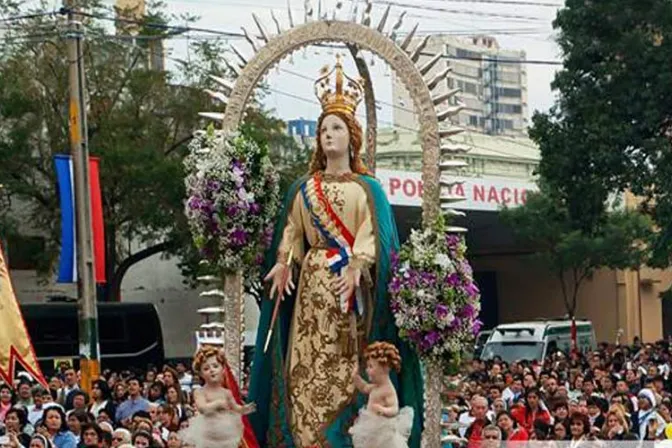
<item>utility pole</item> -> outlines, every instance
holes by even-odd
[[[69,66],[69,124],[75,200],[78,288],[79,344],[81,380],[81,387],[88,392],[91,392],[92,380],[98,379],[100,370],[99,359],[98,324],[97,314],[93,251],[92,223],[90,202],[89,173],[89,157],[87,133],[86,112],[85,77],[83,55],[83,26],[77,19],[75,0],[63,0],[68,16],[67,51]]]

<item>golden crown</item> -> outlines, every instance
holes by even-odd
[[[321,104],[323,113],[343,112],[354,116],[357,107],[363,98],[364,94],[363,83],[345,75],[339,56],[337,54],[335,67],[330,71],[328,66],[323,67],[320,72],[321,76],[315,83],[315,93]],[[332,75],[334,75],[334,85],[332,85]]]

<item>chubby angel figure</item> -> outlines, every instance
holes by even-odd
[[[356,371],[353,376],[353,380],[356,387],[361,393],[368,395],[368,401],[366,407],[362,408],[355,423],[349,431],[355,448],[408,448],[407,442],[413,425],[413,408],[405,407],[400,410],[396,390],[389,376],[391,368],[398,372],[401,367],[401,358],[398,350],[393,344],[386,342],[375,342],[368,346],[365,352],[366,366],[366,372],[370,382],[366,382]]]
[[[199,448],[235,448],[251,446],[244,439],[245,430],[243,416],[255,411],[255,404],[243,405],[237,400],[229,387],[230,377],[230,372],[222,351],[212,346],[201,346],[194,357],[193,368],[204,381],[204,387],[194,390],[194,400],[199,414],[191,420],[190,426],[181,432],[182,440],[187,444]]]

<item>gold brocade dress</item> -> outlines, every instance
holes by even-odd
[[[335,292],[338,276],[330,271],[326,255],[326,242],[314,225],[299,190],[294,200],[278,251],[278,262],[285,262],[292,246],[295,260],[301,267],[295,306],[290,330],[287,365],[288,392],[292,433],[298,448],[324,445],[321,429],[328,425],[343,407],[355,398],[355,389],[351,377],[358,364],[357,351],[345,348],[344,340],[352,335],[350,316],[341,311],[339,297]],[[371,285],[368,270],[376,258],[376,246],[370,207],[364,187],[359,183],[357,175],[333,176],[322,174],[323,191],[332,208],[355,238],[350,265],[362,268],[361,290],[370,290]],[[365,319],[358,318],[358,329],[362,331]],[[309,243],[309,248],[304,247],[304,238]],[[362,291],[366,297],[369,291]]]

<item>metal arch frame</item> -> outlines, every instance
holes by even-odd
[[[356,45],[361,48],[371,51],[386,61],[396,73],[409,92],[419,117],[421,144],[423,150],[422,163],[423,197],[423,222],[425,226],[430,225],[440,212],[439,164],[440,160],[440,149],[439,122],[429,89],[422,75],[408,54],[387,36],[375,29],[357,23],[341,21],[316,21],[297,26],[269,39],[267,44],[260,48],[245,65],[237,79],[229,97],[222,122],[224,130],[235,131],[242,121],[246,105],[259,82],[268,71],[284,57],[304,47],[321,42],[336,42]]]
[[[406,50],[417,28],[417,24],[400,45],[395,42],[395,31],[401,24],[401,15],[390,36],[383,32],[389,11],[389,5],[376,29],[369,26],[371,1],[367,0],[367,8],[361,23],[332,20],[311,21],[294,27],[289,11],[290,29],[282,32],[276,20],[278,34],[270,38],[257,17],[253,16],[265,45],[257,49],[256,41],[245,30],[245,36],[255,55],[248,61],[238,49],[231,47],[242,62],[239,68],[227,62],[237,75],[235,82],[213,77],[229,94],[205,90],[211,97],[226,104],[225,113],[200,113],[205,117],[219,121],[224,131],[236,131],[242,122],[247,104],[262,77],[283,58],[300,49],[315,43],[332,42],[345,43],[353,54],[360,76],[365,77],[365,99],[367,122],[367,159],[375,167],[376,133],[376,109],[373,88],[366,63],[356,56],[355,48],[365,49],[381,57],[395,72],[408,91],[419,119],[422,156],[423,204],[422,208],[423,226],[427,229],[443,213],[454,216],[463,216],[462,212],[453,209],[453,204],[463,201],[464,197],[441,191],[441,186],[451,186],[451,181],[441,178],[441,172],[448,172],[467,166],[466,162],[454,159],[454,155],[468,151],[467,145],[455,144],[441,145],[441,141],[464,131],[458,127],[440,129],[438,124],[457,114],[466,106],[461,102],[438,111],[438,106],[457,93],[459,88],[432,96],[431,92],[450,71],[449,66],[427,81],[424,77],[441,58],[441,54],[434,55],[420,67],[415,66],[430,36],[425,36],[410,53]],[[225,325],[223,345],[235,377],[240,381],[242,360],[243,303],[242,272],[223,274],[223,291],[215,291],[222,296]],[[441,444],[441,406],[440,395],[442,366],[431,361],[425,367],[425,426],[422,437],[422,448],[433,448]],[[448,232],[465,232],[461,227],[448,227]],[[448,156],[447,160],[441,162],[441,156]],[[312,13],[306,16],[308,21]]]

